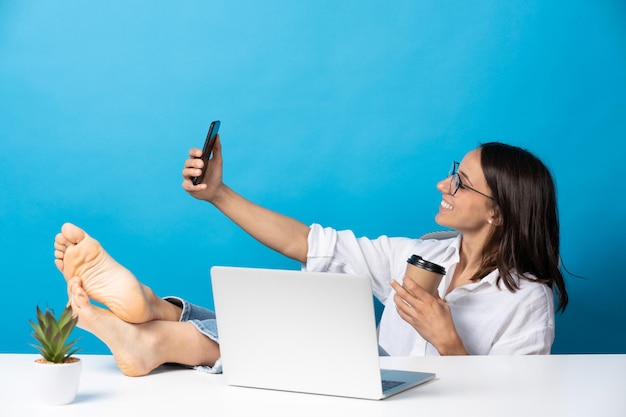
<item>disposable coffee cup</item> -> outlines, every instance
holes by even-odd
[[[445,268],[439,265],[424,259],[421,256],[413,254],[407,261],[406,275],[410,277],[417,284],[432,295],[436,295],[441,280],[446,272]]]

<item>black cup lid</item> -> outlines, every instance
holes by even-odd
[[[421,256],[413,254],[408,260],[407,258],[407,262],[413,264],[413,265],[417,265],[419,261],[420,260],[422,259]]]
[[[444,267],[432,262],[425,260],[421,256],[413,254],[407,261],[407,262],[424,269],[438,274],[445,275],[446,271]]]

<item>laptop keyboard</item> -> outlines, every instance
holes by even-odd
[[[404,384],[404,381],[384,380],[382,380],[382,386],[383,392],[385,392],[398,386]]]

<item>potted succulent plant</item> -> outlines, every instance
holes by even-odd
[[[74,317],[70,306],[66,307],[59,317],[55,318],[54,311],[48,307],[44,313],[37,305],[36,322],[29,321],[34,330],[33,336],[39,344],[31,344],[42,355],[34,363],[39,393],[43,403],[51,405],[63,405],[73,402],[77,394],[82,364],[81,359],[73,356],[79,349],[75,347],[77,340],[68,341],[69,336],[77,324],[78,318]]]

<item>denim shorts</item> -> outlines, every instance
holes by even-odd
[[[194,305],[178,297],[169,296],[171,297],[164,297],[164,299],[182,308],[182,313],[179,322],[191,322],[198,330],[198,331],[212,340],[219,343],[216,319],[215,313],[209,309]],[[213,367],[205,366],[195,366],[191,368],[205,372],[212,373],[222,373],[222,369],[221,358],[216,361]]]

